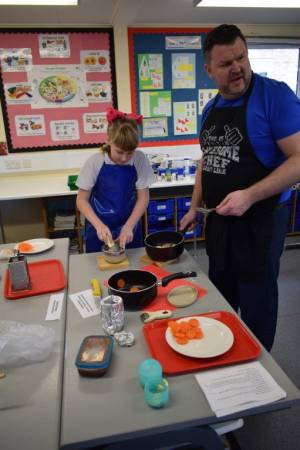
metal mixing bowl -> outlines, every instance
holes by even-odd
[[[109,246],[105,244],[102,248],[102,250],[104,257],[107,262],[115,264],[118,263],[122,262],[126,257],[125,250],[124,248],[120,248],[117,244],[110,248]]]

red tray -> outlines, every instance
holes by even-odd
[[[43,261],[28,263],[28,269],[31,282],[32,288],[28,290],[16,291],[12,291],[11,288],[9,270],[6,271],[4,287],[4,295],[6,299],[13,300],[20,299],[26,297],[48,293],[61,290],[66,286],[66,283],[63,266],[60,260],[53,259]]]
[[[151,356],[156,359],[161,363],[165,375],[173,375],[182,374],[218,366],[222,366],[251,360],[258,357],[261,350],[260,346],[252,336],[251,336],[237,316],[227,311],[218,311],[216,312],[201,314],[193,314],[194,317],[199,315],[212,318],[221,321],[230,328],[234,335],[234,342],[232,347],[225,353],[217,357],[209,358],[193,358],[182,355],[173,350],[167,343],[165,338],[165,334],[168,324],[168,319],[151,322],[143,327],[144,336]]]

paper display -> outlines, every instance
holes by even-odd
[[[212,370],[196,374],[195,377],[204,393],[211,408],[215,413],[218,418],[226,415],[274,402],[286,397],[286,393],[276,382],[266,369],[258,362],[251,362],[249,363]]]
[[[64,293],[60,293],[58,294],[54,294],[50,296],[47,312],[45,320],[48,321],[55,320],[59,320],[61,316],[62,307],[63,305]]]
[[[96,303],[91,289],[89,289],[84,291],[69,295],[70,299],[73,303],[79,312],[82,317],[85,318],[97,315],[101,312],[100,311],[99,304]]]

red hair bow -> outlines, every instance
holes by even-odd
[[[138,125],[140,125],[142,124],[143,116],[135,113],[125,113],[111,107],[109,108],[108,108],[106,116],[107,118],[108,123],[110,124],[119,118],[124,118],[131,119],[135,120]]]

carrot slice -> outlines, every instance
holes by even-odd
[[[173,336],[176,342],[180,345],[186,345],[190,340],[197,339],[202,339],[204,336],[203,332],[197,319],[193,318],[186,321],[183,320],[179,322],[173,321],[168,321],[168,325]]]
[[[29,252],[33,250],[34,248],[35,247],[31,244],[27,242],[23,242],[19,244],[18,245],[18,250],[21,252]]]

